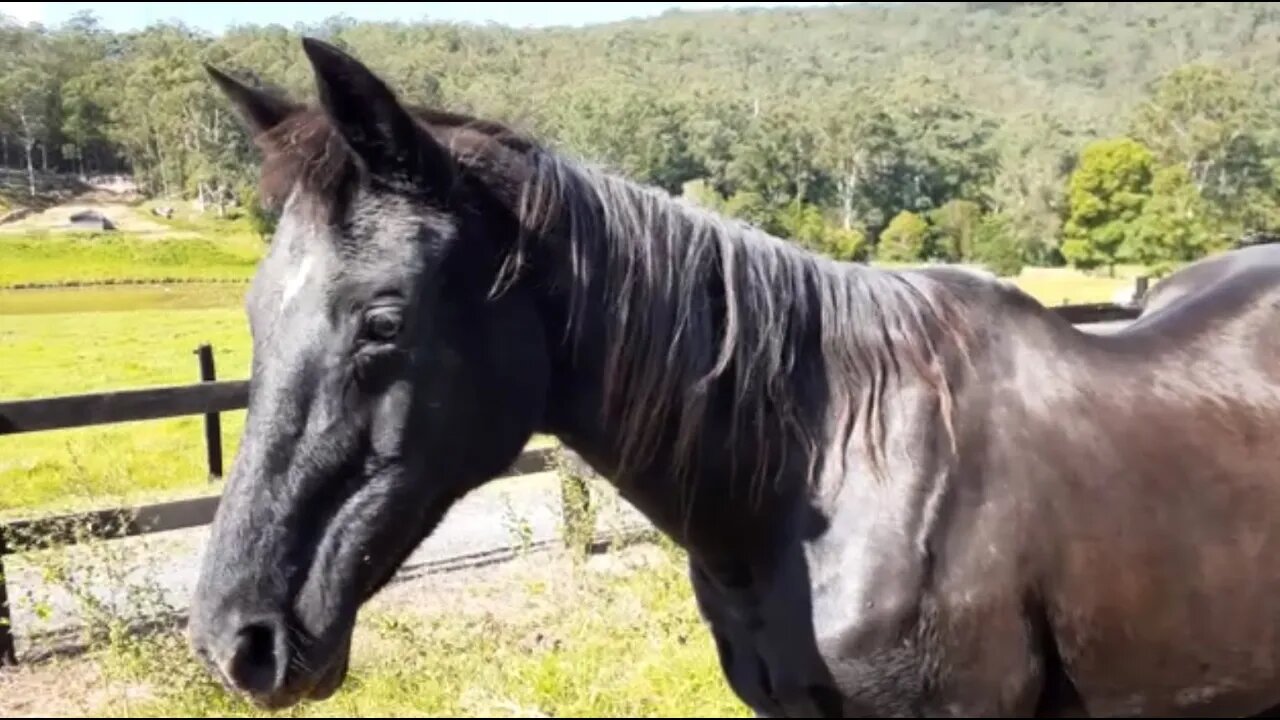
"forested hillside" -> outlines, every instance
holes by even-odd
[[[432,23],[378,24],[332,19],[317,26],[264,27],[247,24],[216,38],[173,24],[128,34],[106,33],[88,14],[55,29],[0,24],[0,162],[11,168],[73,172],[132,172],[149,194],[251,202],[253,155],[199,63],[207,61],[309,97],[312,77],[296,39],[305,32],[350,48],[413,102],[440,103],[515,122],[565,150],[764,225],[775,232],[838,256],[851,258],[975,260],[1006,269],[1025,262],[1067,262],[1084,267],[1185,260],[1251,233],[1280,229],[1280,87],[1280,7],[1262,3],[915,3],[892,6],[852,5],[818,9],[666,14],[660,18],[584,28],[522,31]]]

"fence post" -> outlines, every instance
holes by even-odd
[[[205,437],[209,477],[209,482],[222,478],[223,470],[220,419],[220,413],[213,412],[205,414]],[[201,382],[216,382],[216,372],[213,352],[210,344],[202,344],[195,351],[198,357]]]
[[[1131,301],[1136,304],[1144,298],[1148,291],[1149,281],[1149,276],[1143,275],[1136,278],[1134,296]]]
[[[17,665],[16,650],[13,632],[11,615],[7,595],[7,591],[4,559],[8,551],[6,540],[6,529],[0,525],[0,666]]]

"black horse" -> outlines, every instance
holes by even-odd
[[[263,154],[261,194],[281,216],[247,300],[254,352],[246,430],[213,526],[188,628],[195,648],[226,684],[269,708],[327,696],[343,684],[357,612],[458,499],[507,468],[534,432],[550,433],[578,453],[688,552],[692,583],[732,688],[756,713],[781,716],[1243,715],[1280,703],[1280,331],[1280,272],[1250,273],[1211,292],[1194,312],[1164,311],[1158,333],[1085,334],[1013,287],[988,276],[946,267],[894,272],[838,262],[571,160],[500,124],[443,112],[407,109],[370,70],[333,46],[304,40],[320,89],[318,107],[302,107],[210,71],[249,125]]]
[[[1229,287],[1239,286],[1239,275],[1246,272],[1255,273],[1268,277],[1279,269],[1280,259],[1280,237],[1263,235],[1262,239],[1247,238],[1236,244],[1233,249],[1212,255],[1189,264],[1159,281],[1140,301],[1143,321],[1166,307],[1175,306],[1190,299],[1190,295],[1202,293],[1224,284]]]

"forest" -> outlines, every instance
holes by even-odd
[[[821,8],[666,13],[660,17],[579,28],[526,29],[435,22],[373,23],[338,17],[293,27],[242,24],[216,36],[171,22],[128,33],[109,32],[89,13],[52,28],[0,19],[0,164],[36,192],[36,174],[131,174],[147,196],[196,199],[219,211],[254,207],[255,154],[200,64],[208,61],[252,81],[308,98],[315,90],[297,37],[310,33],[348,49],[378,71],[409,101],[458,109],[510,122],[558,149],[746,220],[833,257],[850,260],[974,262],[1011,274],[1026,264],[1105,269],[1124,262],[1156,266],[1190,260],[1245,238],[1280,230],[1280,6],[1264,3],[974,3],[840,4]]]

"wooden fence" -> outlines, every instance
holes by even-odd
[[[217,381],[211,347],[203,345],[197,349],[201,382],[196,384],[0,402],[0,436],[126,422],[203,415],[209,477],[212,482],[222,476],[222,451],[219,413],[247,408],[248,381]],[[49,548],[89,541],[114,539],[202,526],[211,523],[219,501],[215,496],[123,508],[115,508],[0,524],[0,665],[16,663],[16,651],[4,572],[4,557],[14,552]],[[1053,309],[1072,324],[1089,324],[1130,320],[1139,314],[1135,306],[1103,303],[1059,306]],[[507,473],[507,477],[545,471],[552,467],[551,448],[523,452]],[[23,539],[21,547],[14,540]]]

